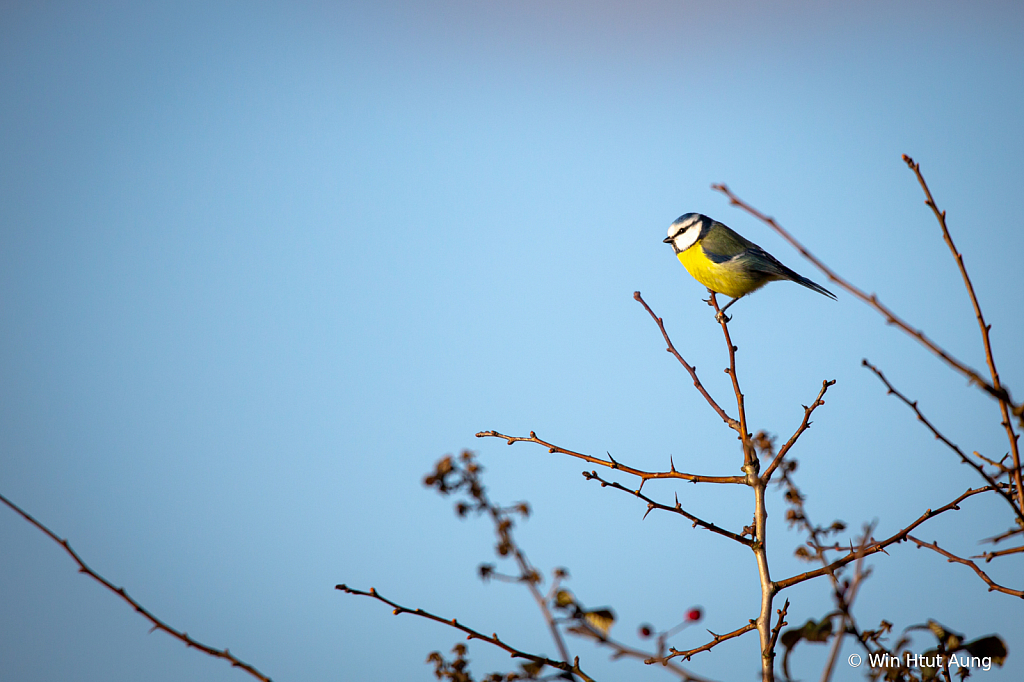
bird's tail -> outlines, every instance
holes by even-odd
[[[790,279],[812,290],[822,294],[836,301],[836,297],[832,292],[820,285],[807,278],[800,275],[790,270]]]
[[[836,296],[830,291],[809,279],[797,273],[783,264],[756,245],[747,251],[752,253],[757,257],[758,269],[768,274],[774,279],[788,279],[830,298],[836,301]]]

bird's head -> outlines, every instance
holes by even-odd
[[[699,213],[688,213],[681,216],[671,224],[668,230],[668,235],[664,242],[672,245],[676,254],[680,253],[691,247],[701,236],[705,232],[705,227],[711,225],[711,219]]]

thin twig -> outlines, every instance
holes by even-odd
[[[831,647],[828,661],[822,675],[821,682],[828,682],[831,678],[841,647],[849,625],[854,625],[851,609],[857,595],[861,583],[870,572],[863,569],[864,555],[862,550],[855,564],[854,576],[847,589],[843,589],[838,583],[835,588],[835,593],[841,615],[840,626]],[[863,550],[871,535],[873,524],[868,524],[864,529],[859,548]]]
[[[745,398],[740,388],[736,371],[736,362],[735,355],[737,348],[732,342],[728,327],[728,319],[721,311],[717,302],[716,293],[709,289],[709,304],[716,310],[716,319],[721,325],[727,346],[729,355],[730,365],[726,372],[730,377],[733,385],[739,417],[739,431],[744,453],[744,466],[757,466],[757,460],[748,430],[745,409]]]
[[[771,633],[769,650],[771,651],[773,657],[778,638],[782,628],[783,627],[788,624],[785,618],[787,614],[790,603],[788,599],[785,599],[783,608],[777,611],[778,619],[776,624]]]
[[[909,156],[903,155],[903,159],[915,174],[926,196],[926,203],[932,210],[939,224],[945,241],[956,261],[971,301],[980,330],[993,387],[1000,394],[999,401],[1002,420],[1001,424],[1007,432],[1014,468],[1014,480],[1016,485],[1018,508],[1024,510],[1024,489],[1020,472],[1021,462],[1018,444],[1018,437],[1014,430],[1010,417],[1010,404],[1008,396],[1002,387],[996,366],[990,340],[990,332],[991,326],[986,323],[972,283],[965,266],[962,254],[957,249],[952,239],[946,223],[946,212],[939,210],[917,163]]]
[[[491,501],[480,479],[481,468],[470,451],[463,451],[457,464],[453,457],[447,456],[438,461],[433,472],[424,479],[424,484],[435,488],[444,496],[460,490],[470,497],[470,501],[460,502],[456,507],[460,516],[470,511],[481,513],[486,511],[491,517],[498,540],[496,550],[500,556],[506,557],[510,555],[516,560],[520,573],[517,581],[527,586],[539,609],[563,661],[569,662],[570,656],[562,635],[548,605],[548,600],[540,591],[538,584],[542,579],[540,574],[532,565],[515,539],[513,532],[514,523],[510,515],[517,512],[528,515],[528,508],[522,503],[505,508]]]
[[[694,386],[702,395],[725,423],[735,430],[740,431],[740,423],[728,415],[709,394],[700,381],[696,373],[696,367],[688,364],[674,346],[664,326],[663,319],[657,316],[647,303],[643,299],[640,292],[636,291],[633,298],[640,302],[657,324],[667,345],[666,351],[674,355],[691,376]]]
[[[824,405],[823,398],[829,387],[835,384],[836,380],[826,380],[822,382],[822,387],[815,401],[809,406],[803,406],[805,412],[804,417],[800,425],[791,438],[784,444],[770,464],[761,476],[763,481],[767,484],[770,480],[772,475],[775,470],[781,463],[788,452],[796,442],[799,437],[811,426],[812,422],[809,421],[812,414],[817,407]]]
[[[941,657],[941,661],[943,673],[946,682],[952,682],[951,674],[949,668],[949,663],[948,656],[946,654],[944,642],[940,641],[938,644],[938,650]]]
[[[934,510],[928,509],[923,514],[910,524],[884,540],[873,543],[861,549],[854,550],[827,565],[820,568],[808,571],[774,583],[777,592],[810,579],[829,574],[862,556],[868,556],[885,550],[888,546],[905,540],[911,531],[926,521],[949,510],[959,510],[959,503],[968,497],[993,490],[993,486],[985,486],[979,488],[969,489],[951,502]]]
[[[992,559],[1003,556],[1024,552],[1024,546],[1018,546],[1020,547],[1007,548],[1007,549],[984,553],[984,554],[971,557],[972,558],[979,558],[984,559],[986,563],[990,562]]]
[[[223,659],[254,677],[265,682],[271,682],[269,678],[254,667],[231,654],[227,648],[220,650],[197,641],[184,632],[175,629],[158,618],[125,592],[124,588],[116,586],[89,567],[71,547],[66,539],[61,539],[51,530],[4,496],[0,494],[0,500],[63,548],[79,566],[79,572],[91,577],[130,605],[153,625],[151,631],[160,630],[183,642],[188,646],[214,657]]]
[[[354,595],[371,597],[391,606],[395,615],[407,613],[447,625],[466,633],[468,640],[476,639],[490,643],[506,651],[514,658],[519,658],[547,665],[580,676],[584,681],[593,681],[578,668],[578,657],[572,665],[566,661],[556,661],[543,656],[528,653],[512,646],[501,640],[495,632],[489,636],[460,623],[454,618],[448,619],[418,608],[412,609],[405,607],[382,596],[372,587],[368,592],[348,587],[344,584],[337,584],[335,589]]]
[[[1009,474],[1012,470],[1003,464],[1003,462],[1009,455],[1004,455],[1003,459],[998,462],[987,457],[976,451],[973,451],[972,454],[987,463],[991,465],[999,470],[998,476]]]
[[[509,446],[517,442],[531,442],[547,448],[549,452],[563,454],[578,458],[588,462],[624,472],[638,477],[645,481],[653,479],[680,479],[697,483],[746,484],[746,476],[708,476],[689,474],[676,471],[673,465],[669,472],[648,472],[621,464],[610,457],[606,460],[562,448],[537,437],[535,432],[531,431],[529,437],[508,436],[492,430],[476,433],[477,438],[492,437],[506,440]]]
[[[956,359],[917,329],[912,328],[908,323],[899,317],[889,308],[880,302],[875,294],[869,295],[841,277],[813,255],[798,241],[772,218],[762,213],[740,199],[724,184],[712,184],[712,189],[722,192],[729,198],[730,204],[737,206],[767,224],[795,248],[832,281],[882,314],[888,323],[896,326],[915,339],[948,364],[998,400],[1005,399],[1013,406],[1016,415],[1018,407],[1013,403],[1004,386],[997,389],[976,371]]]
[[[983,539],[980,542],[995,544],[1007,539],[1024,533],[1024,527],[1019,527],[1015,528],[1012,528],[1005,532],[992,537]]]
[[[935,438],[941,441],[951,449],[960,457],[961,461],[975,469],[981,477],[1005,499],[1020,521],[1024,524],[1024,513],[1017,505],[1013,497],[1002,489],[992,477],[985,471],[983,467],[968,457],[961,449],[942,434],[935,427],[923,414],[917,406],[917,401],[911,401],[891,384],[879,369],[864,359],[862,365],[870,369],[885,385],[889,393],[897,397],[914,411],[918,419],[931,431]]]
[[[633,490],[613,481],[604,480],[595,471],[582,473],[587,480],[596,480],[604,487],[610,487],[633,495],[646,502],[648,508],[644,516],[654,509],[676,513],[691,521],[694,528],[699,526],[749,547],[753,544],[751,540],[747,538],[703,520],[689,513],[682,508],[676,496],[675,506],[670,506],[659,503],[645,495],[639,490]]]
[[[999,585],[992,580],[974,561],[959,557],[939,547],[936,542],[928,543],[922,541],[911,535],[906,536],[919,547],[928,548],[946,557],[949,563],[959,563],[970,567],[989,587],[989,591],[996,591],[1022,598],[1024,598],[1024,590],[1016,590]]]
[[[664,664],[674,658],[681,657],[688,661],[694,655],[711,649],[721,643],[730,639],[740,636],[757,628],[756,621],[752,620],[745,625],[731,632],[721,635],[716,634],[708,630],[713,638],[710,642],[690,650],[679,650],[675,648],[670,648],[670,654],[663,657],[657,657],[648,659],[644,662],[649,664],[660,663]]]
[[[556,646],[564,661],[568,661],[569,654],[561,633],[558,628],[544,595],[540,592],[535,579],[539,574],[530,563],[525,554],[512,537],[511,527],[506,525],[505,517],[495,508],[491,506],[490,511],[500,537],[503,529],[518,565],[523,579],[535,601],[548,627]]]
[[[654,655],[649,652],[627,646],[608,637],[597,640],[598,644],[613,649],[611,657],[614,661],[620,658],[632,658],[647,661]],[[684,682],[711,682],[706,678],[699,677],[671,661],[664,661],[663,666],[676,675]]]

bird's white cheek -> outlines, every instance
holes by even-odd
[[[699,235],[699,230],[692,228],[677,236],[674,240],[674,245],[678,251],[683,251],[687,249],[695,243]]]

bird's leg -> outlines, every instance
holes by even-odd
[[[725,315],[725,311],[732,305],[739,300],[739,297],[734,298],[722,308],[720,310],[716,315],[716,321],[721,323],[722,321],[727,322],[731,321],[731,317]]]

